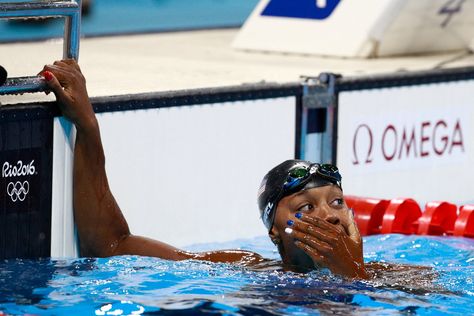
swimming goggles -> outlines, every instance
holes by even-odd
[[[329,164],[323,164],[315,163],[308,166],[299,166],[295,167],[289,171],[288,177],[283,185],[282,191],[282,195],[289,193],[287,192],[298,191],[309,182],[310,176],[315,174],[328,181],[341,187],[341,182],[342,178],[337,167],[333,165]]]
[[[330,164],[323,164],[315,163],[308,166],[300,165],[296,166],[289,170],[288,175],[279,193],[272,199],[268,202],[263,212],[262,218],[266,227],[270,230],[274,223],[276,205],[279,201],[281,199],[286,196],[297,192],[304,188],[310,181],[313,175],[318,175],[321,179],[336,185],[343,189],[341,184],[342,178],[337,167]]]

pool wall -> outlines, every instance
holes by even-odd
[[[233,240],[241,236],[256,236],[265,234],[265,228],[260,221],[256,201],[256,195],[259,184],[268,167],[295,155],[295,108],[300,103],[301,87],[299,83],[284,84],[261,84],[232,87],[94,98],[92,102],[100,123],[110,185],[129,223],[133,233],[158,239],[179,246],[202,242]],[[35,117],[38,111],[50,120],[46,125],[52,130],[46,146],[52,156],[52,169],[48,170],[51,180],[36,185],[49,185],[52,190],[48,195],[50,200],[43,213],[51,230],[51,257],[73,257],[78,255],[72,213],[72,178],[74,129],[68,121],[61,117],[53,104],[30,104],[18,106],[6,106],[1,108],[3,115],[19,121],[18,112],[25,117]],[[24,222],[8,218],[7,223],[16,228],[15,237],[19,238]],[[13,129],[1,133],[13,142],[19,140]],[[29,181],[29,178],[20,175],[15,181]],[[23,203],[24,207],[20,212],[26,213],[30,204]],[[31,135],[40,132],[37,128],[30,130]],[[13,210],[5,204],[5,213]],[[29,253],[22,253],[21,257],[29,257]],[[51,162],[51,157],[42,159]]]
[[[110,185],[134,233],[158,239],[179,246],[203,242],[225,241],[262,235],[266,233],[259,219],[255,198],[259,182],[268,169],[285,159],[295,157],[339,164],[345,176],[343,184],[346,194],[392,198],[407,195],[422,201],[446,199],[458,204],[471,203],[474,196],[468,184],[473,177],[472,162],[472,107],[470,103],[474,70],[470,68],[455,69],[373,77],[344,78],[328,73],[299,82],[284,84],[265,83],[218,88],[92,98],[101,128]],[[35,103],[0,107],[2,164],[16,165],[20,161],[27,166],[23,173],[8,177],[2,175],[1,222],[11,233],[2,232],[1,257],[73,257],[78,255],[72,215],[72,177],[74,129],[52,103]],[[370,133],[365,129],[365,140],[353,140],[356,127],[364,124],[374,129],[372,134],[381,133],[394,137],[394,129],[401,129],[399,143],[404,142],[402,156],[408,160],[402,165],[392,146],[384,149],[394,158],[379,164],[369,163]],[[29,192],[24,201],[8,201],[9,182],[29,183]],[[40,142],[27,142],[22,135],[43,136]],[[37,229],[30,239],[25,238],[25,227]],[[360,161],[356,164],[353,149],[355,143],[363,148],[356,152]],[[372,151],[381,150],[373,137]],[[13,195],[25,194],[18,188]],[[354,175],[358,167],[366,168]],[[438,155],[442,148],[447,156]],[[428,149],[431,156],[422,155]]]
[[[266,233],[256,205],[256,192],[267,168],[294,155],[295,133],[295,110],[299,87],[295,85],[287,89],[283,86],[265,96],[265,87],[248,93],[246,100],[244,87],[235,95],[219,96],[211,91],[187,92],[186,102],[177,95],[169,99],[168,106],[161,107],[164,95],[146,96],[140,101],[138,96],[131,96],[129,100],[105,98],[95,103],[107,162],[106,167],[111,188],[128,222],[133,233],[146,236],[179,246],[202,242],[233,240],[242,236],[258,236]],[[71,175],[72,159],[71,142],[65,147],[57,146],[58,160],[65,157],[66,174]],[[69,247],[55,243],[64,239],[66,245],[72,237],[69,233],[67,238],[53,238],[53,255],[61,256]],[[59,198],[70,196],[71,178],[67,178],[68,185],[59,184],[53,194]],[[71,232],[73,222],[68,215],[63,219],[69,227],[65,232]],[[58,175],[59,183],[64,175],[64,166],[59,165]],[[58,117],[55,129],[65,130]],[[71,133],[67,126],[64,135]],[[56,218],[61,218],[60,210]]]

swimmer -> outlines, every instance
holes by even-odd
[[[259,191],[258,202],[262,219],[268,231],[269,236],[278,249],[284,266],[289,270],[301,272],[322,268],[327,268],[333,273],[344,277],[364,279],[368,277],[363,259],[362,240],[354,220],[353,214],[344,201],[340,174],[336,167],[329,165],[321,165],[299,160],[288,160],[271,169],[263,180]],[[265,261],[260,255],[252,252],[239,250],[227,250],[197,253],[184,251],[162,242],[132,234],[124,217],[110,189],[105,169],[105,159],[98,123],[86,90],[86,82],[78,64],[73,60],[63,60],[44,67],[40,74],[44,77],[50,89],[54,92],[63,115],[75,125],[77,130],[76,142],[74,151],[73,192],[74,214],[79,236],[80,248],[80,255],[84,257],[106,257],[118,255],[138,255],[155,257],[171,260],[195,259],[216,262],[231,262],[250,265]]]

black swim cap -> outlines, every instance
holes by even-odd
[[[0,68],[0,86],[4,84],[6,81],[8,75],[6,70],[1,65]]]
[[[270,170],[264,177],[261,183],[257,196],[260,213],[262,220],[269,231],[272,228],[275,216],[277,204],[282,198],[302,190],[334,184],[338,186],[342,189],[341,182],[341,177],[337,168],[334,166],[326,164],[315,164],[311,162],[302,160],[296,160],[287,160]]]

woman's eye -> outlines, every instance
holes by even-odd
[[[338,198],[332,201],[334,202],[330,203],[334,206],[340,206],[344,205],[344,201],[343,198]]]
[[[299,212],[308,212],[312,210],[313,208],[314,207],[310,204],[307,204],[303,206],[298,209]]]

